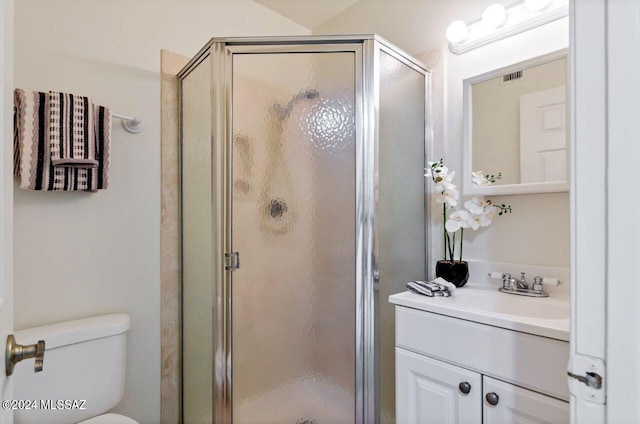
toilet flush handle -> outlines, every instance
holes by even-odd
[[[45,341],[41,340],[32,345],[23,345],[17,344],[13,335],[12,334],[7,336],[5,356],[5,372],[7,376],[12,375],[15,365],[22,360],[35,357],[34,372],[42,372],[45,349]]]

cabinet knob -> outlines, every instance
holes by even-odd
[[[466,394],[470,393],[471,387],[471,385],[467,382],[461,382],[458,387],[461,393]]]
[[[492,392],[488,393],[487,393],[485,397],[488,403],[493,406],[497,405],[499,401],[499,397],[496,393]]]

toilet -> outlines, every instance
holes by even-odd
[[[12,378],[14,386],[13,399],[36,401],[38,409],[15,410],[14,420],[16,424],[68,424],[72,423],[91,424],[138,424],[135,420],[121,415],[107,412],[116,406],[122,399],[124,392],[126,365],[126,334],[130,327],[130,317],[125,314],[114,314],[93,317],[16,331],[14,335],[17,343],[24,345],[37,343],[40,339],[45,341],[45,352],[42,372],[34,372],[34,359],[28,359],[16,364]]]

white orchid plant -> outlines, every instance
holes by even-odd
[[[449,171],[442,159],[437,162],[428,162],[429,167],[425,169],[425,177],[430,177],[434,184],[434,189],[436,193],[436,202],[443,205],[443,231],[445,260],[454,261],[456,238],[456,233],[460,230],[460,242],[459,261],[462,262],[462,252],[464,229],[469,228],[475,231],[481,227],[486,227],[490,225],[495,215],[502,215],[506,213],[511,213],[511,205],[495,205],[489,200],[475,196],[464,203],[464,209],[458,205],[459,193],[452,181],[455,175],[455,171]],[[502,173],[485,175],[482,171],[472,172],[473,184],[477,186],[488,186],[502,178]]]

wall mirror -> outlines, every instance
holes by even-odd
[[[568,60],[567,49],[559,51],[463,80],[465,142],[463,154],[463,187],[466,194],[486,195],[561,192],[569,190],[568,78]],[[487,187],[474,182],[473,172],[481,171],[486,175],[500,175],[499,179]]]

